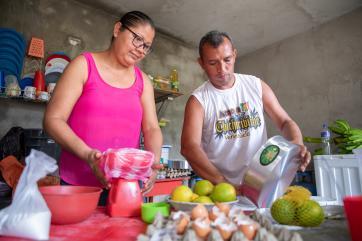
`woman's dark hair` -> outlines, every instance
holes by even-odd
[[[225,32],[221,32],[216,30],[214,30],[205,34],[201,39],[199,45],[199,54],[202,59],[202,50],[204,45],[207,44],[211,45],[212,47],[216,48],[221,45],[224,41],[224,38],[227,38],[230,42],[234,50],[234,45],[232,40],[230,36]]]
[[[155,28],[154,23],[152,19],[144,13],[139,11],[130,11],[132,12],[128,12],[122,16],[120,20],[119,20],[121,24],[127,27],[132,27],[136,26],[140,24],[149,24],[154,30]]]

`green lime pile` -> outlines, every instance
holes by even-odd
[[[295,225],[307,227],[315,227],[320,225],[324,220],[324,212],[320,205],[315,201],[310,199],[311,194],[308,190],[302,187],[298,186],[291,186],[283,196],[275,201],[272,205],[270,210],[272,216],[278,223],[288,225]]]

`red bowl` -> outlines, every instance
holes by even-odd
[[[51,223],[63,225],[64,224],[71,224],[80,222],[88,218],[95,209],[96,209],[100,195],[102,189],[98,187],[76,186],[44,186],[39,188],[51,212]]]

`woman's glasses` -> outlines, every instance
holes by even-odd
[[[152,49],[151,45],[145,44],[143,37],[140,36],[133,31],[131,29],[124,25],[121,26],[126,29],[132,33],[133,34],[133,38],[132,43],[136,48],[142,47],[145,55],[150,53],[152,50]]]

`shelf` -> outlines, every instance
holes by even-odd
[[[182,93],[175,91],[170,90],[166,90],[154,88],[155,98],[155,102],[157,103],[162,102],[166,100],[170,97],[173,98],[183,95]]]
[[[182,93],[175,91],[170,90],[166,90],[154,88],[155,98],[155,102],[157,103],[162,102],[166,100],[171,97],[172,98],[174,98],[183,95]],[[6,96],[5,93],[0,93],[0,98],[10,99],[28,102],[39,103],[47,103],[47,101],[33,100],[31,100],[23,98],[23,96],[15,97]]]

